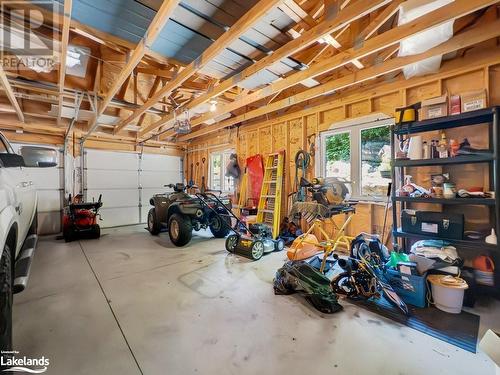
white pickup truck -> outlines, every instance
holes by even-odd
[[[55,150],[39,147],[25,146],[20,149],[21,155],[14,153],[13,149],[4,136],[0,132],[0,351],[7,351],[12,350],[12,314],[13,294],[21,292],[26,288],[37,239],[37,192],[26,167],[47,167],[56,165],[55,160]]]

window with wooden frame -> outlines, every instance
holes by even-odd
[[[325,177],[335,177],[346,182],[352,198],[368,200],[379,200],[386,195],[388,184],[391,180],[391,171],[390,126],[394,123],[392,119],[379,120],[366,122],[359,124],[352,124],[332,126],[333,129],[320,133],[320,159],[318,175]]]
[[[218,151],[210,153],[209,176],[209,188],[213,190],[221,191],[226,192],[234,192],[234,177],[225,177],[226,171],[226,167],[229,162],[231,154],[236,152],[232,149],[222,151]]]

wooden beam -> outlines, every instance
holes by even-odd
[[[213,132],[253,118],[273,112],[305,101],[323,95],[361,83],[395,71],[399,70],[408,65],[437,55],[441,55],[455,51],[462,48],[474,45],[499,36],[500,34],[500,19],[483,25],[462,33],[445,42],[422,53],[415,55],[398,57],[387,61],[382,64],[361,70],[354,73],[313,88],[263,107],[232,118],[224,121],[215,126],[211,126],[192,133],[179,137],[179,141],[186,141],[200,136],[209,134]]]
[[[192,126],[196,126],[247,105],[257,101],[300,83],[304,80],[318,76],[343,66],[355,59],[360,59],[394,45],[391,56],[398,47],[400,41],[410,36],[420,32],[425,31],[449,21],[459,18],[495,3],[493,0],[475,0],[477,1],[459,2],[454,2],[431,12],[419,18],[408,23],[389,30],[380,35],[375,36],[364,42],[361,47],[357,46],[339,53],[331,58],[320,62],[312,66],[306,70],[295,73],[284,79],[275,82],[261,89],[256,90],[244,97],[220,107],[214,112],[207,113],[193,120],[192,121]],[[174,135],[172,130],[164,133],[166,137]]]
[[[100,104],[97,113],[97,115],[84,139],[86,139],[93,131],[97,126],[97,122],[100,115],[102,115],[115,95],[120,89],[126,79],[132,74],[134,69],[140,62],[146,53],[148,48],[152,45],[177,6],[180,0],[165,0],[156,14],[149,26],[144,36],[132,53],[127,62],[117,77],[114,78],[113,84]]]
[[[148,98],[150,98],[154,95],[158,88],[161,82],[161,77],[157,75],[150,90],[148,96]],[[141,127],[146,115],[146,113],[145,113],[143,114],[142,114],[137,124],[138,127]]]
[[[115,128],[115,134],[117,133],[127,125],[136,119],[148,109],[157,103],[162,97],[170,95],[175,89],[181,85],[213,59],[221,52],[232,42],[241,36],[265,14],[271,9],[278,4],[281,0],[261,0],[247,12],[226,32],[211,45],[195,60],[188,66],[173,78],[166,86],[162,88],[150,99],[127,119],[119,123]],[[147,127],[140,136],[142,136],[155,129]]]
[[[61,122],[61,116],[63,104],[63,95],[65,84],[66,63],[69,38],[69,33],[71,21],[72,5],[72,0],[64,0],[63,26],[62,30],[61,49],[60,56],[59,75],[58,79],[59,89],[58,110],[57,117],[57,123],[60,124]]]
[[[24,115],[15,96],[14,92],[9,82],[5,72],[2,65],[0,63],[0,82],[1,84],[4,88],[8,99],[14,108],[17,115],[20,121],[24,122]]]
[[[399,6],[406,0],[395,0],[390,4],[375,17],[370,23],[356,38],[358,41],[365,40],[369,38],[395,14],[399,11]]]
[[[117,95],[119,99],[124,100],[126,93],[128,89],[129,84],[132,77],[132,72],[125,80],[122,85]]]
[[[268,66],[281,60],[307,47],[323,37],[343,28],[353,21],[361,18],[373,11],[387,4],[391,0],[358,0],[357,2],[344,9],[333,19],[324,19],[324,21],[307,31],[298,38],[290,41],[271,54],[263,58],[232,77],[223,81],[210,92],[195,99],[188,103],[187,107],[181,110],[193,108],[208,101],[212,98],[218,96],[244,80]],[[174,119],[173,115],[159,120],[140,132],[138,136],[142,137]]]
[[[388,94],[398,93],[402,90],[419,87],[436,81],[464,75],[468,73],[498,65],[498,61],[500,61],[500,45],[493,49],[487,49],[477,50],[472,53],[465,56],[444,62],[442,67],[439,72],[435,74],[412,78],[407,80],[403,77],[387,82],[381,81],[377,83],[358,87],[354,86],[334,97],[325,97],[314,103],[308,103],[307,108],[299,106],[292,108],[285,113],[278,113],[264,121],[258,118],[244,125],[245,130],[254,130],[259,128],[283,123],[289,120],[311,115],[337,108],[341,108],[347,105],[374,98],[380,98]]]

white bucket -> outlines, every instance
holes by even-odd
[[[453,276],[437,275],[429,275],[428,280],[431,284],[433,301],[437,308],[443,311],[450,313],[458,314],[461,312],[464,298],[464,292],[468,287],[467,283],[462,279]]]

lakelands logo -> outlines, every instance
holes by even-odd
[[[23,373],[40,374],[46,372],[50,363],[49,359],[43,356],[39,358],[30,358],[25,356],[21,357],[15,357],[20,353],[17,351],[2,351],[0,358],[0,367],[2,370],[2,372],[16,372]]]

